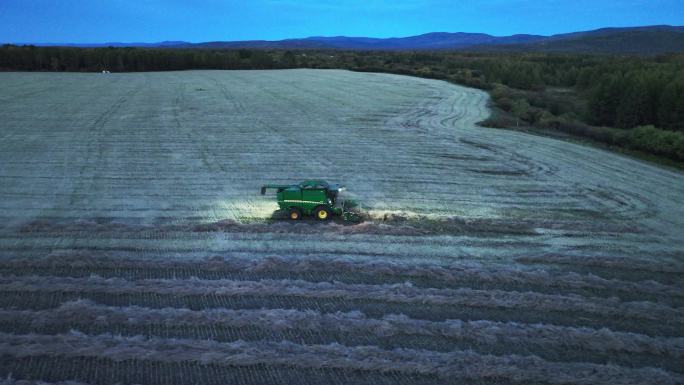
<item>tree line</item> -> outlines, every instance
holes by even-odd
[[[413,52],[305,50],[298,51],[237,49],[85,48],[23,46],[5,45],[0,48],[0,71],[72,71],[89,72],[106,70],[114,72],[202,69],[228,69],[340,68],[358,71],[386,72],[441,79],[487,90],[503,115],[490,118],[489,124],[494,126],[529,125],[542,128],[560,130],[612,145],[630,148],[684,162],[684,55],[630,56],[577,54],[521,53]]]

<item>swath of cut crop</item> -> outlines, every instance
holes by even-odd
[[[543,322],[566,325],[576,324],[593,327],[610,327],[617,330],[659,335],[679,336],[683,319],[681,309],[648,302],[624,302],[608,298],[592,298],[494,290],[416,288],[409,284],[390,284],[374,285],[286,280],[236,281],[228,280],[148,280],[130,281],[114,278],[106,279],[99,277],[81,278],[29,277],[0,278],[0,291],[6,292],[6,298],[11,300],[11,293],[17,294],[18,303],[33,303],[55,307],[62,302],[50,302],[86,298],[112,305],[133,300],[143,306],[163,306],[186,307],[196,300],[192,308],[246,306],[291,307],[302,309],[335,306],[344,311],[364,309],[375,314],[384,308],[390,311],[435,320],[452,318],[489,316],[501,321],[502,317],[525,322]]]
[[[172,308],[154,309],[135,306],[117,307],[98,305],[90,301],[80,300],[66,303],[55,310],[34,311],[0,310],[0,322],[24,323],[28,319],[33,329],[54,325],[81,325],[92,324],[112,327],[119,324],[138,325],[158,324],[173,325],[229,325],[235,327],[257,326],[269,330],[310,330],[321,332],[335,330],[349,333],[368,334],[385,337],[400,335],[438,336],[455,340],[469,340],[483,343],[504,342],[514,344],[524,340],[527,345],[539,346],[549,349],[577,349],[585,351],[641,353],[659,356],[668,356],[674,359],[684,357],[684,338],[671,339],[611,331],[606,329],[577,328],[538,324],[505,323],[499,322],[450,320],[439,322],[411,319],[403,315],[389,314],[380,319],[368,318],[362,312],[332,313],[324,314],[314,310],[270,309],[238,310],[217,308],[199,311]]]
[[[373,371],[394,371],[406,373],[433,374],[446,378],[474,379],[492,377],[508,378],[518,381],[542,382],[556,384],[590,384],[611,381],[615,384],[641,384],[648,380],[664,384],[675,384],[684,379],[679,375],[652,368],[629,369],[610,365],[600,365],[581,363],[552,363],[533,356],[501,356],[481,355],[465,351],[455,351],[444,353],[408,349],[382,350],[372,346],[350,347],[337,344],[323,345],[300,345],[290,342],[249,342],[219,343],[207,341],[129,337],[121,337],[108,335],[88,336],[76,332],[68,334],[55,336],[33,335],[14,335],[0,334],[0,352],[18,357],[41,355],[100,357],[118,360],[139,359],[167,362],[198,361],[233,366],[245,366],[258,364],[296,366],[308,368],[324,368],[329,367]]]
[[[455,263],[448,265],[394,263],[382,261],[357,261],[339,258],[293,258],[273,257],[244,259],[240,258],[198,258],[187,261],[171,260],[150,260],[77,253],[59,253],[47,258],[14,258],[0,261],[0,271],[7,274],[46,275],[81,277],[95,275],[109,278],[124,276],[130,279],[155,278],[168,278],[187,279],[193,277],[204,279],[231,279],[244,280],[273,279],[302,279],[310,281],[321,281],[334,280],[349,283],[402,283],[408,281],[419,287],[453,288],[466,287],[481,289],[493,288],[520,291],[534,291],[551,294],[558,293],[620,298],[627,301],[647,300],[677,305],[684,304],[684,288],[663,284],[653,281],[634,282],[603,278],[590,274],[564,273],[538,269],[534,270],[524,270],[517,267],[503,266],[493,270],[474,262]]]
[[[181,295],[200,294],[237,295],[244,294],[263,295],[288,295],[315,298],[331,298],[372,299],[391,302],[426,303],[445,305],[457,305],[512,308],[522,307],[560,311],[576,311],[657,321],[666,319],[679,323],[684,321],[684,312],[679,309],[648,302],[625,302],[604,298],[585,298],[578,296],[549,295],[530,292],[519,293],[494,290],[448,289],[417,288],[409,283],[380,285],[348,284],[336,282],[310,282],[299,280],[272,280],[250,281],[216,280],[170,280],[156,279],[133,281],[113,278],[107,279],[95,276],[87,278],[72,278],[24,276],[26,277],[0,277],[0,291],[63,291],[81,292],[104,291],[112,293],[148,292]]]

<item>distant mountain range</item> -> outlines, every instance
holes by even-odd
[[[615,28],[608,28],[549,36],[520,34],[500,37],[482,33],[446,32],[434,32],[416,36],[397,38],[379,38],[338,36],[334,37],[312,37],[272,41],[262,40],[236,41],[220,41],[197,43],[178,41],[168,41],[157,43],[113,43],[91,44],[35,44],[42,45],[85,47],[144,47],[167,48],[220,48],[231,49],[240,48],[263,49],[323,49],[346,50],[383,50],[402,51],[425,50],[462,50],[518,52],[527,51],[589,53],[648,54],[670,52],[684,52],[684,26],[659,25],[654,26]]]

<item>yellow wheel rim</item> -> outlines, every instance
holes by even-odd
[[[290,218],[293,219],[298,219],[298,215],[299,216],[297,212],[293,212],[290,214]]]
[[[319,219],[326,219],[328,216],[328,214],[326,210],[319,210],[317,214]]]

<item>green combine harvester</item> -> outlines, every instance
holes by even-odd
[[[305,215],[313,217],[321,221],[325,221],[330,220],[333,215],[338,216],[342,216],[345,220],[349,220],[353,219],[354,215],[346,209],[346,205],[344,200],[338,199],[338,193],[344,190],[344,187],[336,184],[330,184],[322,180],[309,180],[293,185],[285,185],[269,184],[261,186],[261,194],[265,196],[267,189],[272,189],[276,190],[278,207],[283,211],[287,212],[288,218],[292,220],[299,220]]]

